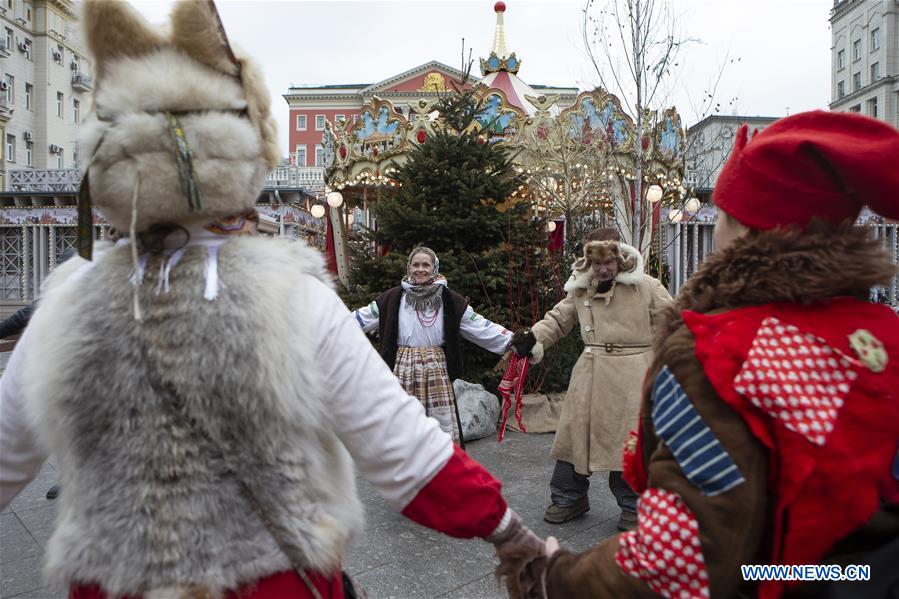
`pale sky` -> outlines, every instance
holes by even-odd
[[[217,0],[219,10],[230,39],[262,64],[278,121],[282,152],[287,155],[288,108],[282,96],[291,85],[375,83],[434,59],[456,68],[461,65],[461,39],[473,52],[475,75],[479,57],[486,57],[491,50],[495,23],[493,0],[437,1],[309,1]],[[779,116],[827,106],[830,98],[831,35],[828,19],[833,0],[674,0],[670,2],[684,36],[699,39],[681,55],[681,77],[671,95],[687,127],[695,123],[697,115],[687,98],[698,101],[728,56],[735,61],[727,64],[716,95],[724,114]],[[508,1],[505,16],[507,46],[523,61],[518,75],[527,83],[592,88],[599,82],[584,52],[581,34],[583,1]],[[132,1],[151,23],[164,22],[173,2],[165,0]]]

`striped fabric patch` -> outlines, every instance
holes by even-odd
[[[718,440],[702,419],[671,371],[665,366],[659,373],[654,383],[652,394],[652,417],[656,433],[670,449],[686,477],[706,496],[717,496],[745,482],[744,477]]]

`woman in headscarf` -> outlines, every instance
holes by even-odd
[[[443,430],[451,434],[454,440],[463,443],[459,415],[451,382],[462,375],[461,337],[497,354],[505,352],[512,338],[511,332],[476,313],[462,295],[448,288],[447,281],[439,272],[439,259],[431,249],[417,246],[409,255],[406,274],[400,285],[384,292],[367,306],[356,310],[354,315],[365,333],[378,330],[380,341],[380,353],[407,392],[421,400],[428,416],[435,418]]]

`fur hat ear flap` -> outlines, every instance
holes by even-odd
[[[180,0],[171,14],[172,44],[196,60],[220,72],[236,77],[240,75],[240,66],[228,41],[218,13],[212,0]]]
[[[637,256],[633,254],[631,254],[625,257],[620,256],[618,261],[619,263],[619,270],[623,272],[630,272],[636,269],[638,261]]]
[[[94,60],[94,67],[98,83],[103,78],[105,64],[111,60],[124,57],[137,57],[151,52],[163,46],[165,41],[162,35],[150,25],[126,2],[103,0],[84,0],[81,11],[81,21],[85,37]]]
[[[276,123],[271,113],[271,100],[261,72],[258,66],[233,48],[230,44],[213,0],[180,0],[171,15],[172,31],[172,43],[194,59],[223,73],[240,78],[247,104],[247,115],[260,132],[263,157],[269,167],[273,168],[281,162],[281,152],[278,144]]]

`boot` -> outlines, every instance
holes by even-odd
[[[623,510],[622,509],[617,525],[618,530],[623,532],[637,529],[638,518],[637,513]]]
[[[559,506],[553,503],[547,508],[544,514],[544,520],[550,523],[559,524],[569,521],[585,513],[590,510],[588,497],[586,495],[577,499],[572,505],[565,507]]]

